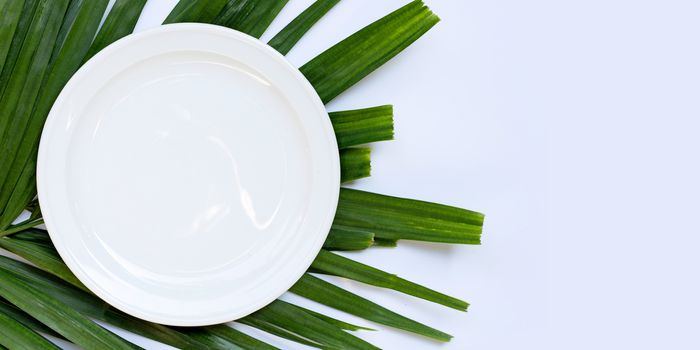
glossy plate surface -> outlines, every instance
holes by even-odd
[[[204,24],[172,24],[132,35],[106,48],[83,66],[64,88],[49,116],[42,135],[38,164],[38,186],[42,212],[53,242],[68,266],[89,289],[114,306],[130,314],[153,322],[182,326],[214,324],[240,318],[266,305],[291,287],[311,263],[325,239],[335,212],[339,188],[339,162],[335,136],[322,102],[301,73],[274,50],[250,36],[228,29]]]

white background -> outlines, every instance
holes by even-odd
[[[451,343],[440,344],[353,318],[287,294],[284,298],[359,324],[378,328],[380,332],[359,332],[360,336],[385,349],[695,349],[700,348],[697,332],[700,316],[698,272],[699,171],[697,166],[700,77],[698,41],[700,5],[693,1],[603,1],[425,0],[443,21],[407,50],[328,105],[330,111],[388,104],[395,105],[396,140],[373,146],[373,176],[352,186],[377,192],[441,202],[487,213],[483,246],[450,246],[404,242],[396,249],[373,249],[349,256],[471,302],[469,313],[462,313],[396,293],[343,281],[343,286],[378,303],[456,336]],[[298,66],[353,32],[408,1],[344,0],[313,28],[287,57]],[[176,1],[150,0],[136,30],[157,26]],[[268,39],[313,1],[291,0],[262,39]],[[251,331],[273,345],[295,349],[302,347]],[[154,349],[166,348],[139,337],[124,335],[143,346]]]

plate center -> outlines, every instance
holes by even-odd
[[[229,58],[210,53],[181,51],[164,54],[141,61],[115,77],[96,93],[75,130],[69,178],[76,211],[102,251],[129,268],[132,273],[159,280],[211,273],[213,278],[217,271],[275,242],[285,232],[294,232],[305,207],[284,205],[286,200],[296,204],[309,188],[308,178],[309,160],[303,149],[308,148],[297,115],[283,95],[256,71]]]

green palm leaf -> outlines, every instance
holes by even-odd
[[[139,18],[143,8],[146,4],[146,0],[117,0],[114,4],[88,51],[83,61],[86,61],[92,57],[98,52],[110,44],[127,35],[132,33]]]
[[[475,244],[480,244],[480,240],[484,216],[483,214],[455,207],[421,201],[384,195],[346,188],[341,188],[340,197],[334,223],[340,225],[368,230],[375,234],[375,240],[382,239],[392,242],[401,239],[448,243]]]
[[[348,148],[340,150],[341,183],[347,182],[370,176],[371,171],[370,154],[370,149],[365,147],[360,148]]]
[[[15,29],[14,35],[11,38],[8,50],[3,60],[2,72],[0,74],[0,100],[1,102],[4,91],[7,86],[28,31],[31,25],[32,20],[36,11],[39,0],[25,0],[22,8],[20,17]],[[13,28],[10,24],[2,30],[6,32],[2,34],[3,38],[9,38],[9,30]],[[0,136],[4,130],[2,126],[4,122],[0,118]],[[8,12],[13,9],[7,8]],[[9,12],[8,16],[13,16]]]
[[[262,323],[267,323],[299,335],[304,338],[321,345],[320,348],[349,349],[378,349],[378,348],[344,331],[336,325],[329,323],[306,312],[301,308],[281,300],[275,300],[267,306],[244,318],[241,322],[245,322],[245,319],[252,319]]]
[[[24,5],[24,1],[18,1],[2,0],[0,3],[0,13],[4,14],[0,18],[0,72],[2,71],[11,46],[13,36],[19,23]],[[0,90],[0,96],[1,94],[1,88]]]
[[[312,264],[310,270],[315,272],[347,278],[368,284],[401,292],[459,310],[466,311],[469,304],[466,302],[450,296],[438,292],[375,268],[355,261],[322,249]]]
[[[5,176],[0,192],[0,206],[5,204],[5,210],[0,218],[0,229],[6,228],[14,217],[18,216],[35,195],[35,181],[36,155],[43,125],[54,101],[68,80],[80,66],[97,30],[102,14],[107,6],[108,0],[72,0],[67,10],[63,7],[56,7],[47,15],[50,20],[57,20],[62,17],[62,10],[65,14],[60,29],[57,35],[45,75],[40,74],[32,77],[45,76],[40,86],[42,94],[24,106],[19,106],[15,109],[9,131],[1,141],[6,150],[13,150],[14,157],[0,157],[0,173]],[[55,7],[61,1],[53,2]]]
[[[254,37],[258,38],[262,35],[282,9],[287,4],[288,0],[228,0],[227,4],[215,19],[209,23],[220,25],[246,33]]]
[[[44,291],[34,287],[17,277],[5,269],[0,267],[0,279],[4,283],[0,283],[0,295],[8,300],[21,309],[73,342],[85,348],[96,349],[134,349],[138,347],[122,339],[93,322],[64,303],[52,297]]]
[[[226,3],[226,0],[180,0],[175,7],[164,21],[163,24],[193,22],[206,23],[210,23],[214,20]]]
[[[21,146],[25,130],[31,119],[34,103],[42,86],[43,78],[49,70],[48,66],[64,15],[68,5],[68,0],[40,0],[34,13],[16,60],[0,102],[0,170],[0,229],[6,229],[31,199],[30,197],[19,210],[15,209],[18,205],[9,203],[12,196],[19,192],[17,201],[21,201],[22,193],[32,192],[25,187],[17,186],[19,176],[23,173],[23,168],[11,168],[11,164]],[[33,146],[34,142],[27,141],[28,146]],[[33,177],[33,172],[28,175]]]
[[[356,325],[327,316],[309,309],[304,309],[305,312],[328,323],[336,326],[344,330],[355,331],[362,330],[375,331],[375,329],[370,328]]]
[[[218,325],[205,328],[208,332],[248,350],[275,350],[276,348],[268,344],[254,338],[242,332],[230,327],[223,325]]]
[[[374,235],[372,232],[360,229],[333,224],[323,246],[324,249],[335,250],[362,250],[371,247],[374,243]]]
[[[236,321],[257,329],[280,338],[285,339],[301,344],[321,349],[327,349],[328,347],[324,345],[303,337],[293,332],[267,322],[254,318],[244,318]]]
[[[339,148],[344,148],[372,142],[390,140],[394,137],[393,114],[393,106],[388,105],[374,107],[354,110],[330,112],[329,116],[332,122]]]
[[[285,56],[291,49],[306,33],[317,22],[332,8],[341,0],[317,0],[293,20],[282,30],[267,43]]]
[[[2,237],[29,229],[35,227],[44,223],[43,218],[39,217],[31,217],[26,220],[16,224],[11,225],[5,229],[0,229],[0,237]]]
[[[0,344],[10,349],[27,349],[48,350],[61,349],[43,337],[14,319],[11,315],[7,314],[0,310]]]
[[[46,334],[61,339],[65,340],[65,337],[64,337],[42,323],[25,312],[21,310],[4,299],[0,298],[0,311],[26,327],[40,333]]]
[[[298,295],[325,305],[348,313],[371,321],[400,329],[441,341],[449,341],[452,337],[450,335],[400,315],[379,305],[307,273],[290,289],[291,292]]]
[[[50,245],[17,239],[4,237],[0,239],[0,247],[15,254],[24,258],[44,270],[56,276],[81,289],[87,291],[87,289],[72,273],[63,263],[55,249]]]
[[[4,257],[0,257],[0,269],[4,269],[31,286],[39,289],[64,304],[70,309],[88,317],[103,321],[118,327],[149,338],[180,348],[204,348],[206,343],[202,343],[174,329],[135,318],[113,308],[95,296],[78,289],[44,272],[26,264]],[[222,344],[228,344],[227,340],[218,342]],[[227,346],[221,346],[216,349],[225,349]]]
[[[439,21],[438,17],[431,12],[421,1],[414,1],[408,4],[366,27],[325,51],[304,65],[300,69],[314,87],[324,103],[328,102],[402,51],[426,32]]]

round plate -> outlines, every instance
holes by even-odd
[[[38,189],[42,212],[53,243],[70,269],[92,291],[112,305],[139,318],[168,325],[187,326],[215,324],[240,318],[268,304],[291,287],[311,264],[326,237],[336,209],[339,191],[339,158],[332,126],[321,100],[303,75],[272,48],[245,34],[221,27],[201,24],[172,24],[129,36],[104,49],[81,68],[66,85],[52,109],[42,135],[38,161]]]

